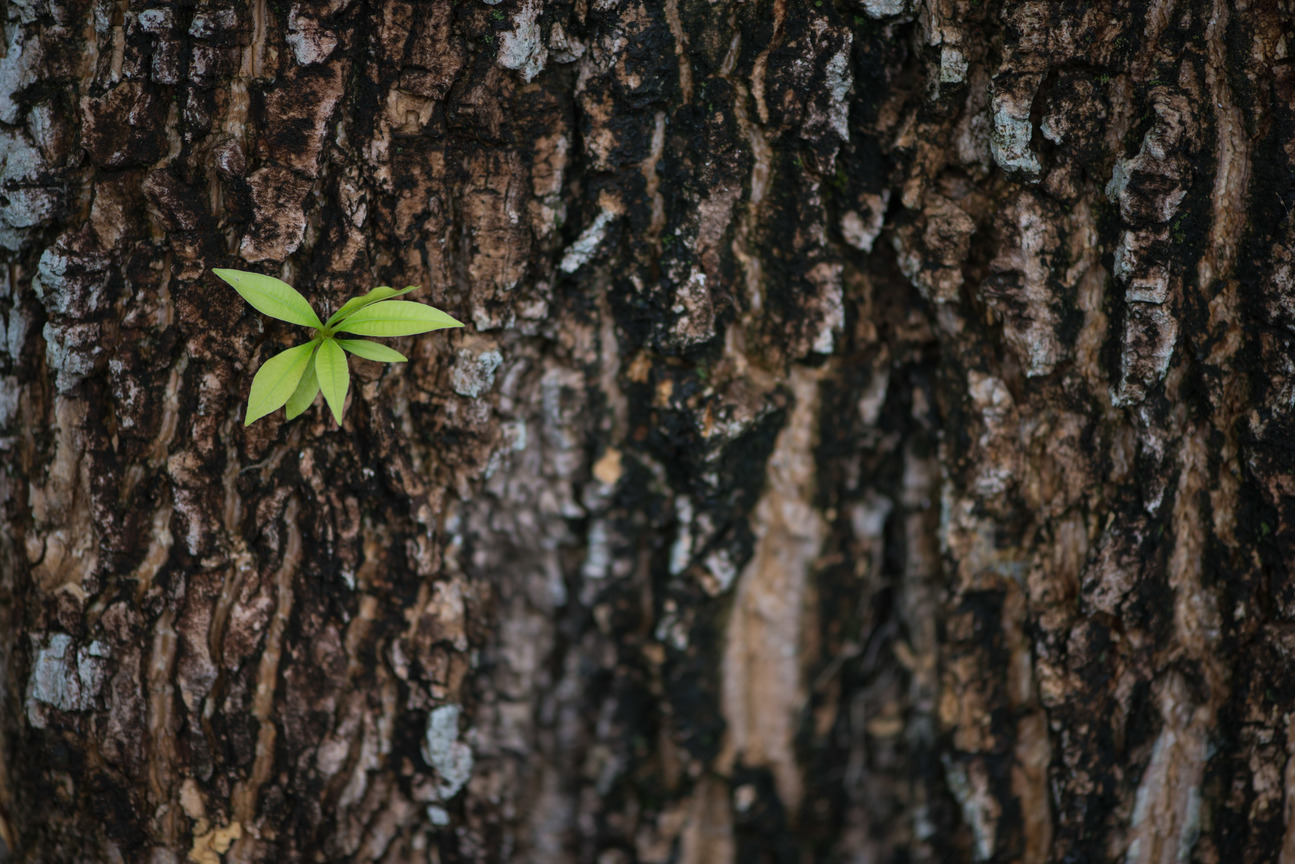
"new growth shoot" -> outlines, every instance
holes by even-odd
[[[245,426],[285,406],[289,421],[309,408],[321,392],[335,420],[340,426],[349,385],[348,353],[367,360],[390,363],[407,361],[405,356],[383,344],[361,339],[339,338],[337,333],[384,338],[419,334],[436,330],[463,326],[461,322],[428,304],[393,299],[417,289],[418,285],[399,290],[380,286],[361,296],[351,298],[323,322],[305,298],[287,283],[266,275],[230,269],[216,269],[211,271],[234,288],[248,303],[263,314],[312,329],[312,337],[307,343],[285,350],[265,362],[254,377],[248,399]]]

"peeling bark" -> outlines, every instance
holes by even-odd
[[[1295,555],[1295,72],[1290,1],[863,0],[852,3],[597,0],[133,2],[12,0],[0,12],[0,522],[0,861],[110,861],[971,862],[1295,862],[1295,591],[1287,581]],[[402,343],[408,365],[355,364],[350,410],[340,430],[318,409],[241,426],[251,374],[295,334],[250,310],[209,274],[221,265],[260,270],[293,282],[321,309],[377,284],[411,285],[470,326]]]

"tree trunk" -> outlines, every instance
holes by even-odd
[[[858,862],[1295,862],[1295,139],[1295,34],[1290,0],[916,0],[317,0],[313,1],[7,0],[0,71],[0,450],[0,860],[31,862]],[[353,364],[352,404],[340,429],[322,409],[241,425],[252,372],[298,334],[248,308],[210,269],[257,269],[291,281],[321,309],[379,284],[425,286],[420,297],[469,323],[466,329],[399,341],[408,365]]]

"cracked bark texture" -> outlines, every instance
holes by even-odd
[[[815,0],[245,0],[12,0],[0,5],[0,451],[0,859],[27,862],[929,862],[1295,862],[1295,74],[1291,0]],[[470,326],[402,343],[408,366],[354,365],[353,403],[340,430],[317,407],[289,425],[278,415],[243,429],[242,407],[254,368],[297,334],[255,313],[208,273],[219,265],[261,270],[292,281],[320,308],[378,284],[412,285]]]

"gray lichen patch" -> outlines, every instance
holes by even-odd
[[[33,658],[32,669],[27,688],[25,706],[28,719],[32,726],[39,729],[46,728],[50,719],[46,709],[53,709],[64,712],[76,712],[90,710],[106,679],[106,668],[110,653],[107,646],[97,640],[77,651],[71,635],[60,633],[31,634]]]
[[[494,385],[495,374],[502,362],[502,354],[495,348],[483,348],[463,347],[458,350],[455,363],[451,374],[451,386],[456,393],[471,398],[477,398],[490,389]]]
[[[965,820],[972,830],[975,839],[974,852],[976,861],[988,861],[993,853],[998,820],[1001,815],[998,803],[990,791],[990,782],[981,761],[972,761],[967,764],[956,762],[946,756],[944,760],[945,775],[950,790],[959,804]]]
[[[45,250],[39,260],[37,272],[31,283],[36,294],[50,314],[73,317],[85,317],[97,309],[102,298],[102,282],[85,274],[87,260],[63,244],[58,244]]]
[[[25,35],[25,28],[14,27],[9,30],[9,37],[4,56],[0,58],[0,122],[12,125],[18,121],[19,113],[18,94],[33,82],[33,70],[39,59],[39,45],[28,45],[28,40]]]
[[[1033,132],[1033,125],[1030,118],[1033,98],[1039,82],[1039,76],[1026,75],[1006,86],[996,79],[991,104],[993,125],[990,137],[990,149],[996,163],[1006,171],[1018,174],[1029,180],[1037,180],[1042,168],[1030,145]]]
[[[965,81],[968,69],[968,63],[964,54],[958,47],[950,45],[943,45],[941,51],[939,81],[943,84],[953,84]]]
[[[448,800],[460,791],[470,778],[475,760],[470,746],[459,740],[459,723],[461,707],[451,703],[434,709],[429,714],[422,750],[423,757],[436,772],[439,778],[437,792],[441,800]]]
[[[56,376],[55,383],[59,392],[66,393],[92,373],[102,352],[100,344],[102,336],[99,324],[77,324],[61,326],[49,321],[42,330],[46,345],[46,355],[49,366]]]
[[[513,19],[514,29],[500,35],[498,59],[500,64],[507,68],[520,72],[524,81],[531,82],[543,69],[547,60],[548,52],[543,42],[543,33],[537,20],[542,10],[542,5],[536,0],[528,0]]]
[[[862,0],[862,6],[867,15],[874,19],[880,19],[898,16],[909,11],[909,0]]]
[[[19,306],[15,306],[7,312],[7,322],[4,329],[2,347],[12,360],[17,361],[22,357],[22,353],[27,337],[30,323],[28,314]]]
[[[883,189],[880,194],[873,193],[861,195],[859,199],[861,207],[846,211],[841,217],[840,228],[843,239],[854,248],[866,253],[871,252],[876,239],[880,235],[890,198],[890,189]]]
[[[16,250],[27,229],[44,224],[54,217],[63,198],[63,190],[44,179],[49,166],[45,154],[22,129],[0,131],[0,230],[0,246]],[[43,116],[37,111],[36,118]]]
[[[297,63],[302,66],[314,65],[325,62],[339,43],[336,34],[320,26],[318,21],[302,14],[299,6],[295,6],[289,17],[289,30],[286,40],[291,47]]]
[[[611,209],[602,209],[594,220],[565,252],[558,268],[567,273],[573,273],[590,260],[604,239],[608,227],[617,216]]]
[[[849,140],[849,110],[848,97],[853,88],[853,78],[850,70],[848,49],[835,54],[829,61],[824,72],[825,79],[824,83],[829,97],[827,119],[833,131],[843,140]],[[848,48],[852,41],[848,34],[844,42]]]

